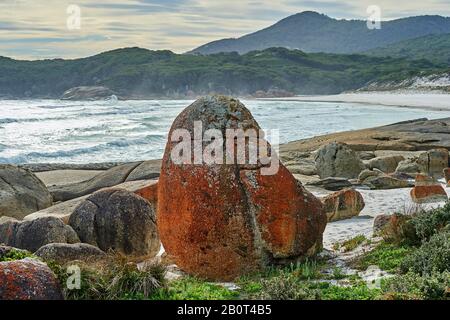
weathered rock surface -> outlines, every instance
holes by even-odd
[[[391,189],[404,188],[408,188],[413,186],[413,184],[407,180],[399,179],[393,176],[385,175],[379,175],[377,176],[370,176],[363,181],[361,183],[373,189],[386,190]]]
[[[344,178],[340,178],[330,177],[331,178],[320,179],[322,180],[307,183],[308,186],[314,186],[323,188],[327,190],[334,191],[338,191],[352,186],[352,183],[348,180]]]
[[[54,243],[43,246],[34,254],[39,257],[45,261],[54,261],[60,264],[64,264],[68,262],[75,261],[83,261],[92,262],[104,259],[108,255],[96,247],[88,244],[82,243],[73,244],[59,243]]]
[[[277,173],[270,175],[262,175],[263,167],[260,163],[256,165],[227,165],[215,164],[209,165],[175,164],[171,158],[171,153],[176,144],[169,141],[164,157],[158,188],[158,227],[164,248],[182,270],[203,278],[219,280],[231,280],[240,275],[257,270],[269,264],[311,255],[318,251],[322,245],[322,236],[326,223],[326,218],[319,200],[306,190],[281,163]],[[248,110],[238,100],[221,96],[200,98],[181,113],[172,126],[169,136],[177,129],[184,128],[193,134],[194,121],[202,121],[204,129],[218,129],[223,132],[227,129],[260,129],[258,125]],[[203,141],[203,145],[209,145],[210,141]]]
[[[449,166],[449,153],[447,149],[434,149],[420,155],[418,160],[418,164],[421,172],[434,177],[439,177],[439,178],[443,176],[443,170]]]
[[[391,221],[392,215],[382,214],[383,215],[379,215],[374,219],[373,230],[374,235],[378,235],[383,232],[383,231],[386,227]]]
[[[317,169],[314,161],[309,159],[305,159],[299,163],[292,164],[286,165],[286,167],[291,173],[296,174],[309,175],[307,176],[317,175]]]
[[[288,143],[280,146],[280,153],[283,155],[290,152],[311,152],[330,143],[337,142],[345,143],[351,148],[356,151],[396,150],[397,151],[425,151],[438,148],[450,149],[450,118],[436,120],[418,119],[375,128],[335,133],[301,140]]]
[[[384,157],[379,157],[372,159],[368,162],[368,165],[369,169],[376,169],[380,170],[385,173],[391,173],[395,172],[400,162],[405,160],[406,159],[402,156],[382,156]]]
[[[338,177],[352,179],[357,178],[361,171],[365,170],[365,167],[358,155],[344,143],[336,143],[334,142],[319,149],[315,157],[317,172],[321,179],[332,177]]]
[[[417,164],[418,159],[414,158],[409,158],[411,159],[406,159],[400,162],[399,163],[395,171],[397,173],[403,173],[411,175],[414,175],[420,173],[421,169],[418,163]]]
[[[51,207],[34,213],[25,217],[24,220],[29,221],[39,218],[46,217],[55,217],[61,219],[64,223],[68,224],[70,217],[78,205],[80,205],[89,195],[80,197],[61,203],[55,205]],[[157,201],[157,180],[145,180],[141,181],[132,181],[119,184],[115,188],[123,189],[134,193],[140,196],[153,203]]]
[[[444,178],[447,184],[450,182],[450,168],[445,168],[443,171]]]
[[[61,99],[64,100],[85,101],[104,100],[111,97],[111,96],[116,95],[113,91],[106,87],[102,86],[82,86],[78,87],[75,87],[68,90],[62,95]]]
[[[323,198],[324,209],[326,213],[329,222],[337,221],[351,218],[359,215],[364,208],[365,207],[365,203],[361,193],[353,189],[347,189],[335,193]]]
[[[100,174],[89,180],[70,184],[63,186],[48,187],[55,201],[67,201],[87,195],[104,188],[113,187],[118,185],[124,182],[153,179],[159,177],[161,162],[160,160],[153,160],[149,161],[130,163],[115,167]]]
[[[156,225],[155,206],[143,198],[131,192],[122,189],[112,188],[99,191],[90,196],[76,208],[74,212],[69,219],[69,223],[77,233],[81,241],[98,247],[105,252],[112,250],[136,259],[144,259],[154,257],[159,251],[160,247],[160,243]]]
[[[159,177],[161,162],[160,160],[152,160],[150,161],[131,163],[118,166],[104,172],[86,181],[60,186],[48,187],[55,201],[67,201],[87,195],[104,188],[116,186],[125,182],[154,179]]]
[[[383,173],[383,172],[377,169],[372,169],[374,170],[365,169],[367,170],[363,170],[358,177],[358,181],[363,184],[365,180],[372,177],[378,177],[384,174]]]
[[[52,217],[46,217],[30,221],[24,221],[20,222],[11,220],[0,224],[0,242],[13,247],[27,250],[31,252],[35,252],[42,246],[52,243],[78,243],[79,241],[78,237],[72,228],[66,225],[59,219]]]
[[[444,202],[448,201],[448,197],[446,192],[442,185],[434,180],[434,178],[423,175],[417,175],[416,179],[415,186],[411,191],[411,197],[414,202],[420,204],[427,203],[431,203],[444,201]]]
[[[44,184],[31,172],[11,165],[0,164],[0,216],[9,216],[14,218],[21,219],[29,214],[46,208],[52,205],[52,197]]]
[[[25,259],[11,262],[0,262],[0,300],[64,300],[63,295],[57,278],[47,265],[39,261],[32,259]]]

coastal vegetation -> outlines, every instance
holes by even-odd
[[[411,77],[439,73],[448,70],[445,64],[432,62],[424,59],[418,60],[409,60],[404,58],[374,57],[354,54],[350,55],[318,53],[305,53],[299,50],[290,50],[283,48],[272,48],[261,51],[253,51],[243,55],[236,53],[222,53],[205,56],[200,55],[176,54],[170,51],[153,51],[137,48],[125,48],[111,51],[87,58],[71,60],[59,60],[23,61],[0,57],[0,98],[60,98],[64,92],[72,88],[82,86],[100,86],[108,88],[118,96],[122,98],[191,97],[197,95],[213,93],[220,93],[234,95],[256,95],[260,92],[280,92],[284,95],[289,94],[331,94],[360,88],[372,82],[400,81]]]

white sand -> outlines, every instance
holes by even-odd
[[[350,103],[361,103],[402,107],[423,108],[437,110],[450,110],[450,94],[438,93],[418,93],[402,92],[398,93],[390,92],[368,92],[366,93],[351,93],[335,95],[321,96],[301,96],[290,98],[285,98],[263,99],[266,100],[301,101],[322,102]]]
[[[324,248],[331,249],[333,244],[337,242],[341,242],[352,238],[358,235],[364,235],[369,238],[373,236],[373,223],[375,217],[382,214],[405,213],[411,212],[417,205],[412,202],[410,195],[411,188],[402,188],[404,189],[381,190],[358,190],[363,196],[366,206],[359,216],[351,219],[334,222],[328,224],[324,235]],[[422,206],[425,208],[430,208],[445,205],[444,201],[439,203],[429,204]],[[318,192],[315,190],[310,190],[317,196],[324,196],[327,192]],[[446,188],[447,194],[450,194],[450,188]]]

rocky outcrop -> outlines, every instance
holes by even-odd
[[[0,164],[0,216],[7,216],[20,219],[31,213],[44,209],[52,205],[52,197],[44,184],[31,172],[11,165],[6,165]]]
[[[347,189],[332,194],[322,199],[324,207],[328,220],[328,222],[332,222],[342,220],[349,219],[353,217],[358,216],[365,206],[365,203],[361,193],[353,189]]]
[[[79,87],[75,87],[68,90],[63,93],[61,100],[87,101],[104,100],[110,98],[115,95],[116,95],[113,91],[106,87],[102,86],[81,86]]]
[[[20,222],[11,220],[0,224],[0,242],[13,247],[27,250],[33,253],[43,246],[52,243],[78,243],[79,241],[78,237],[72,228],[66,225],[59,219],[52,217],[46,217],[30,221],[24,221]]]
[[[447,149],[434,149],[420,155],[418,160],[418,164],[421,172],[430,176],[440,178],[443,174],[443,170],[449,166],[449,153]]]
[[[411,197],[414,202],[419,204],[428,203],[440,202],[444,202],[448,201],[448,197],[446,192],[442,185],[434,180],[434,178],[423,175],[417,175],[416,179],[415,186],[411,191]]]
[[[153,160],[151,161],[139,162],[121,165],[106,171],[86,181],[60,186],[48,187],[55,201],[66,201],[81,197],[90,194],[103,188],[113,187],[125,182],[154,179],[159,177],[161,162],[160,160]]]
[[[47,265],[36,260],[28,259],[8,262],[0,262],[0,300],[64,300],[63,295],[58,281],[55,275]]]
[[[58,243],[54,243],[43,246],[34,255],[46,261],[52,261],[56,262],[60,264],[65,264],[74,261],[93,262],[104,259],[107,257],[106,253],[102,251],[98,248],[94,246],[88,244],[82,243],[73,244]]]
[[[193,165],[187,161],[183,164],[178,164],[172,160],[171,153],[177,144],[169,140],[165,153],[158,188],[158,228],[164,248],[182,270],[203,278],[226,281],[249,272],[256,271],[269,264],[290,261],[311,255],[321,249],[326,220],[320,201],[307,191],[277,159],[275,154],[271,155],[279,166],[279,170],[271,175],[263,175],[265,166],[260,163],[254,164],[227,164]],[[187,108],[175,119],[169,134],[170,138],[176,129],[185,129],[193,136],[194,121],[202,121],[204,129],[217,129],[224,133],[226,129],[250,129],[259,130],[259,126],[245,106],[237,100],[222,96],[200,98]],[[210,143],[202,140],[203,148]]]
[[[405,160],[406,159],[402,156],[382,156],[384,157],[379,157],[371,159],[368,163],[368,165],[369,169],[374,170],[372,169],[377,169],[385,173],[391,173],[395,172],[400,162]]]
[[[57,204],[51,207],[34,213],[25,217],[24,220],[29,221],[44,217],[55,217],[61,219],[64,223],[68,224],[70,217],[78,205],[80,205],[89,195],[84,196],[67,201]],[[119,184],[115,188],[123,189],[134,193],[140,196],[153,203],[156,203],[157,199],[157,180],[145,180],[143,181],[132,181]]]
[[[315,161],[311,159],[303,159],[303,160],[299,162],[295,162],[291,161],[287,163],[286,162],[286,167],[290,172],[294,174],[298,174],[310,176],[317,175],[317,169],[315,163]]]
[[[357,178],[361,171],[365,169],[365,167],[358,155],[344,143],[338,143],[334,142],[319,149],[315,157],[317,172],[321,179],[332,177],[348,178],[349,179]]]
[[[332,177],[323,179],[320,180],[307,183],[308,186],[313,186],[323,188],[330,191],[337,191],[342,190],[348,188],[352,186],[352,183],[348,180],[344,178],[337,178]]]
[[[155,206],[143,198],[131,192],[122,189],[112,188],[99,191],[90,196],[76,208],[69,220],[69,225],[73,227],[82,242],[90,244],[98,247],[105,252],[112,250],[137,260],[143,260],[154,257],[159,251],[160,247],[160,243],[156,225]]]

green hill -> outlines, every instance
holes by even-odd
[[[80,86],[106,86],[124,98],[140,98],[183,97],[194,94],[219,93],[237,95],[248,95],[260,90],[266,91],[276,88],[298,94],[331,94],[359,88],[372,81],[400,80],[415,75],[442,71],[443,66],[424,60],[412,61],[404,59],[358,55],[345,55],[318,53],[308,54],[298,50],[289,50],[282,48],[273,48],[262,51],[255,51],[242,55],[235,53],[224,53],[205,56],[198,55],[176,54],[169,51],[153,51],[137,48],[127,48],[107,52],[87,58],[72,60],[62,60],[20,61],[7,58],[0,58],[0,98],[58,98],[68,89]]]
[[[381,48],[374,49],[364,53],[375,56],[388,56],[400,58],[402,57],[410,59],[426,59],[438,63],[444,63],[450,66],[450,34],[444,34],[440,35],[431,35],[404,41]]]

